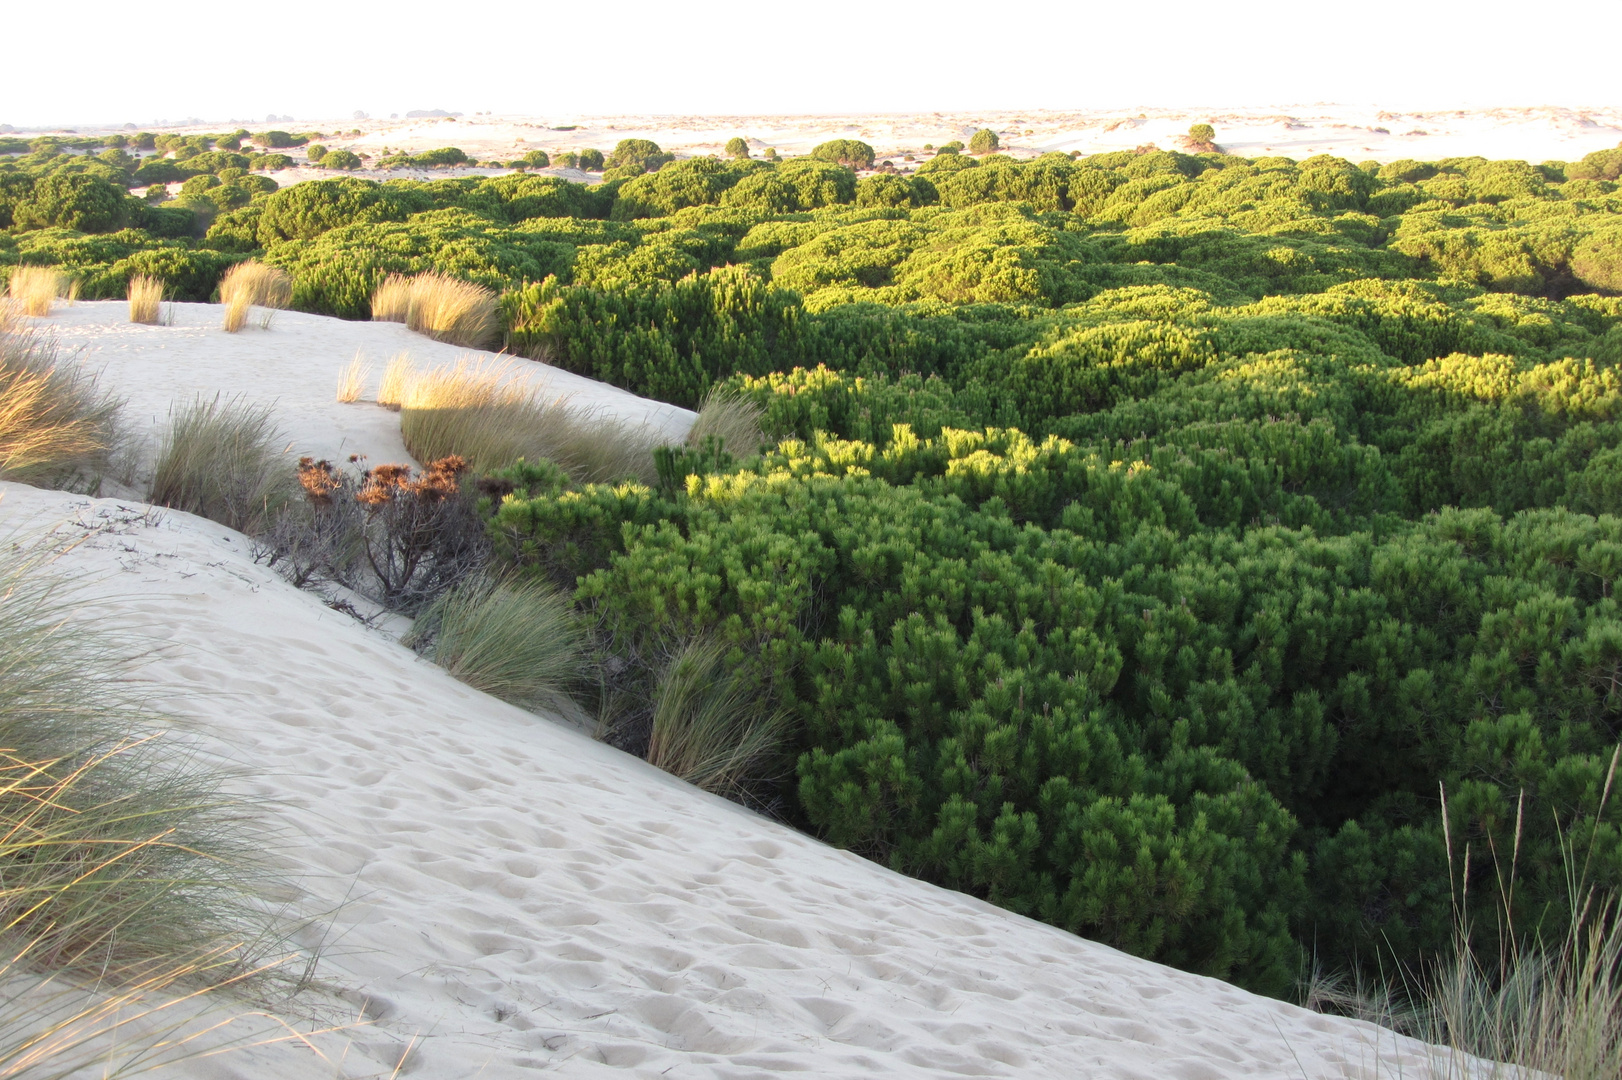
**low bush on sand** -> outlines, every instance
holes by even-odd
[[[584,637],[567,595],[538,580],[501,582],[476,577],[440,597],[420,615],[405,643],[416,647],[458,679],[475,688],[522,707],[541,707],[558,702],[579,675],[584,654]]]
[[[51,552],[34,545],[15,545],[0,553],[0,779],[0,922],[6,949],[0,959],[0,1077],[57,1077],[94,1064],[96,1075],[125,1075],[189,1054],[166,1015],[187,1012],[196,995],[230,985],[245,989],[286,958],[286,939],[254,896],[260,872],[250,854],[257,845],[242,807],[150,716],[125,679],[136,650],[115,635],[71,618],[84,597],[51,568]]]
[[[264,530],[293,496],[293,473],[284,457],[280,437],[268,407],[250,404],[239,397],[223,401],[216,397],[172,411],[168,426],[161,438],[149,494],[150,502],[203,516],[252,536]]]
[[[449,591],[485,568],[489,547],[482,522],[462,481],[468,465],[461,458],[445,457],[414,473],[409,465],[385,464],[366,469],[357,457],[349,470],[309,458],[301,458],[296,475],[305,497],[285,509],[262,539],[264,558],[299,587],[330,581],[351,589],[391,610],[414,616]]]
[[[375,290],[372,300],[373,320],[403,322],[412,330],[441,341],[469,348],[480,348],[492,341],[500,329],[496,294],[488,289],[444,274],[429,272],[409,278],[390,274]]]
[[[292,280],[284,270],[252,260],[233,265],[225,272],[220,283],[220,298],[225,308],[224,329],[233,333],[239,331],[245,323],[252,307],[262,308],[261,327],[268,328],[273,311],[288,308],[292,298]]]
[[[48,316],[56,299],[66,299],[71,304],[78,294],[78,280],[55,267],[20,266],[13,268],[8,284],[8,295],[25,315],[37,317]]]
[[[161,321],[164,292],[164,281],[148,275],[137,274],[131,277],[128,288],[129,315],[131,323],[155,325]]]
[[[399,391],[402,437],[409,451],[421,461],[453,454],[466,458],[479,473],[505,468],[521,459],[553,461],[577,482],[586,483],[636,479],[650,484],[657,478],[652,451],[663,440],[653,428],[623,422],[574,405],[564,398],[548,399],[526,386],[515,363],[462,363],[425,372],[405,371]]]
[[[51,343],[29,331],[0,325],[0,478],[79,490],[93,490],[107,469],[116,444],[119,401],[99,388],[95,378],[73,364],[60,362]]]

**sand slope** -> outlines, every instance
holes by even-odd
[[[247,1051],[188,1068],[189,1077],[386,1076],[406,1046],[413,1046],[400,1075],[430,1078],[629,1075],[643,1077],[881,1077],[1335,1078],[1380,1075],[1424,1076],[1423,1048],[1366,1025],[1318,1015],[1141,960],[892,872],[749,813],[566,728],[469,690],[391,640],[293,589],[250,557],[248,540],[215,524],[170,511],[153,520],[142,506],[0,484],[0,533],[56,527],[60,538],[90,537],[62,558],[63,570],[95,579],[91,617],[133,627],[161,648],[144,672],[163,707],[188,723],[206,751],[243,769],[287,832],[285,859],[302,874],[300,910],[339,908],[323,973],[379,1019],[356,1033],[337,1068],[299,1050]]]
[[[125,301],[99,301],[57,306],[50,316],[27,322],[58,340],[65,357],[76,358],[126,401],[124,416],[136,437],[152,437],[165,423],[172,405],[219,394],[273,407],[293,456],[307,454],[339,461],[353,453],[365,454],[373,463],[410,460],[400,439],[397,414],[369,404],[341,404],[335,400],[339,377],[358,353],[372,368],[365,398],[373,398],[387,360],[404,352],[422,369],[453,365],[462,357],[495,362],[494,353],[472,351],[434,341],[395,323],[356,322],[292,311],[276,312],[268,330],[253,322],[234,335],[223,332],[221,305],[175,303],[172,326],[130,324]],[[608,416],[651,425],[678,442],[692,422],[692,411],[649,400],[548,365],[507,357],[532,386]]]

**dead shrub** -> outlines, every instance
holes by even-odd
[[[394,610],[413,616],[447,591],[483,568],[490,548],[472,496],[461,488],[468,463],[457,457],[440,458],[415,474],[408,464],[388,464],[367,468],[357,456],[347,470],[307,457],[300,460],[296,475],[305,498],[282,514],[262,542],[262,557],[300,587],[328,579]]]

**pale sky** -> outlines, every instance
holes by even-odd
[[[0,123],[25,126],[266,117],[269,112],[312,120],[433,108],[549,116],[627,113],[767,114],[1347,103],[1403,108],[1514,105],[1622,105],[1616,54],[1622,35],[1622,0],[1567,0],[1548,4],[1438,3],[1323,4],[1304,0],[1239,0],[1229,3],[1153,0],[983,0],[977,3],[773,3],[742,0],[400,3],[306,0],[162,7],[126,0],[81,0],[69,6],[18,3],[5,15],[6,77],[0,90]]]

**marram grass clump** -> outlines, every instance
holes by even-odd
[[[403,322],[412,330],[440,341],[468,348],[481,348],[490,343],[500,328],[495,293],[481,286],[435,272],[426,272],[409,278],[391,274],[375,289],[372,300],[373,320]]]
[[[118,441],[117,423],[121,402],[100,388],[95,377],[84,372],[77,364],[60,361],[51,341],[27,330],[0,328],[0,478],[78,490],[93,490],[109,467]]]
[[[262,998],[273,980],[287,990],[299,975],[286,930],[258,896],[269,879],[253,853],[265,844],[246,806],[223,793],[219,781],[145,705],[128,677],[142,646],[97,622],[77,617],[93,598],[54,567],[57,551],[32,542],[0,547],[0,767],[0,920],[6,947],[0,959],[0,1077],[59,1077],[93,1065],[97,1076],[119,1075],[185,1059],[196,1052],[179,1032],[198,1011],[199,996],[230,988]]]
[[[287,308],[292,298],[292,282],[286,271],[252,260],[233,265],[226,271],[220,282],[220,297],[225,310],[223,327],[228,332],[235,333],[242,329],[252,308],[262,308],[261,328],[268,329],[274,311]]]
[[[505,582],[474,578],[443,595],[419,616],[406,643],[414,645],[458,679],[475,688],[522,707],[537,708],[558,702],[580,675],[584,653],[584,636],[567,595],[545,583],[534,579]]]
[[[420,372],[403,365],[389,395],[401,406],[401,433],[408,450],[420,460],[432,460],[454,454],[466,459],[481,473],[507,467],[521,459],[553,461],[578,483],[604,483],[631,479],[652,485],[658,479],[652,451],[663,441],[659,432],[650,426],[633,424],[573,404],[566,398],[546,398],[524,383],[520,361],[476,362],[464,360],[452,366]]]
[[[8,284],[8,296],[27,316],[44,317],[49,315],[56,300],[65,299],[70,305],[77,298],[79,285],[78,280],[55,267],[19,266],[13,269]]]
[[[648,762],[708,791],[731,796],[748,787],[779,752],[790,728],[790,714],[773,705],[753,676],[719,642],[702,639],[689,642],[671,658],[660,677],[654,694],[651,736],[646,755]]]
[[[295,494],[295,476],[269,408],[237,398],[222,401],[217,397],[172,410],[170,421],[162,437],[150,487],[150,502],[204,516],[251,536],[261,533]]]
[[[128,289],[129,317],[132,323],[150,325],[158,325],[162,320],[162,304],[165,286],[162,280],[152,276],[136,274],[130,278]]]

